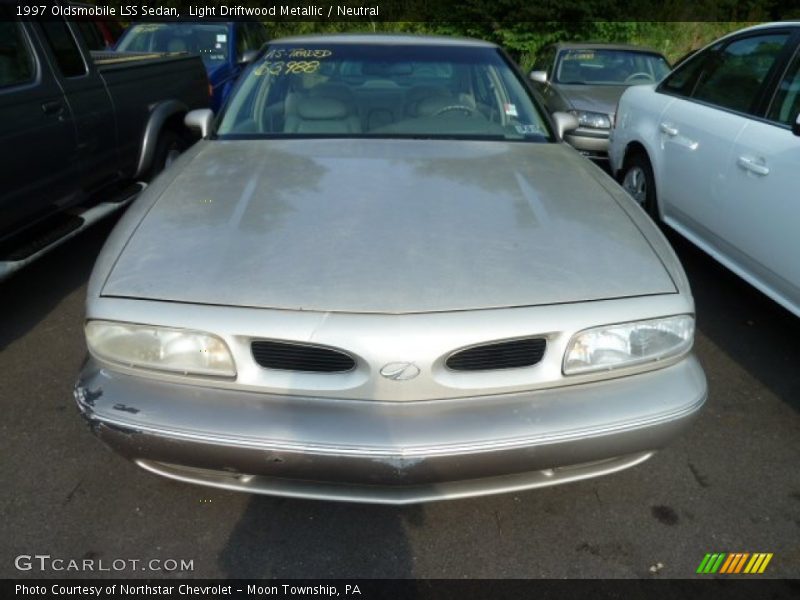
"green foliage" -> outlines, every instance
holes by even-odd
[[[576,0],[566,3],[561,0],[380,0],[379,5],[396,15],[406,15],[414,21],[285,21],[265,22],[273,38],[304,34],[347,32],[399,32],[472,37],[492,41],[504,47],[525,71],[530,69],[537,52],[550,43],[561,41],[586,41],[628,43],[649,46],[663,53],[673,61],[727,33],[754,22],[800,16],[787,9],[787,0],[696,0],[690,3],[685,0],[600,0]],[[271,4],[263,0],[237,0],[236,4],[258,6]],[[187,6],[184,0],[161,0],[161,6]],[[364,0],[339,0],[338,4],[362,5]],[[231,4],[226,0],[204,0],[205,5]],[[104,0],[107,4],[119,6],[125,0]],[[709,20],[696,22],[697,17]]]

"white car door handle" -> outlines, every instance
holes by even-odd
[[[671,137],[677,136],[679,132],[678,129],[673,126],[666,123],[660,123],[660,131],[667,135]]]
[[[755,160],[749,157],[744,156],[740,156],[737,161],[738,166],[744,169],[752,172],[759,175],[764,176],[769,175],[769,168],[762,164],[758,164]]]

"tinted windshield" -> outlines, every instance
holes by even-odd
[[[226,61],[228,54],[228,42],[227,27],[223,25],[209,25],[189,23],[163,24],[144,23],[132,26],[118,45],[117,50],[135,52],[187,52],[200,55],[206,65],[215,65]]]
[[[654,83],[660,80],[670,72],[669,63],[661,56],[656,54],[624,50],[596,49],[572,49],[564,51],[560,54],[555,74],[555,82],[565,84],[612,85],[624,85]]]
[[[242,78],[224,114],[217,133],[221,136],[312,136],[317,137],[338,136],[435,137],[477,139],[504,139],[542,141],[549,139],[548,130],[522,83],[496,48],[338,43],[334,44],[273,44]]]

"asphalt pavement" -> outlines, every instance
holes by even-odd
[[[86,351],[82,331],[85,289],[92,264],[115,219],[97,225],[0,286],[0,490],[0,577],[114,576],[155,577],[162,573],[132,568],[94,573],[15,568],[16,557],[37,554],[110,566],[114,560],[192,560],[192,567],[171,571],[171,577],[301,577],[536,578],[608,577],[691,578],[706,552],[774,552],[764,577],[799,577],[800,570],[800,321],[676,236],[670,236],[688,272],[697,303],[698,330],[695,350],[707,373],[711,392],[702,416],[688,434],[644,464],[604,478],[522,493],[403,507],[371,506],[253,496],[178,483],[147,473],[109,451],[91,435],[73,403],[71,388]]]

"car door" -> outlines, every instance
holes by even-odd
[[[73,116],[77,137],[75,159],[81,167],[80,186],[88,194],[118,178],[119,161],[116,153],[116,126],[113,105],[103,82],[91,63],[91,59],[82,53],[72,29],[64,19],[47,19],[39,23],[43,43],[59,84],[65,95]]]
[[[800,312],[800,212],[800,136],[793,133],[792,128],[800,117],[800,49],[797,49],[778,85],[762,120],[750,119],[739,133],[734,144],[722,192],[726,200],[726,209],[720,220],[721,235],[725,240],[728,253],[754,283],[769,295],[796,312]]]
[[[0,189],[0,239],[52,212],[53,207],[69,198],[74,190],[75,173],[78,167],[74,157],[77,142],[71,114],[63,93],[44,62],[40,59],[41,50],[27,28],[15,21],[0,6],[0,115],[0,161],[2,173],[2,185]]]
[[[747,123],[764,92],[764,84],[790,36],[790,31],[754,31],[743,36],[723,41],[688,61],[686,65],[667,79],[659,90],[676,95],[676,100],[667,106],[658,123],[659,144],[661,153],[659,201],[664,220],[674,227],[715,246],[721,246],[725,233],[720,216],[729,208],[725,180],[732,157],[734,143]]]

